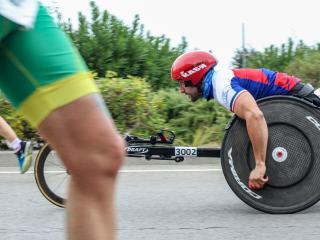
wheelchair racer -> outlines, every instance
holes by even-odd
[[[218,67],[218,61],[211,53],[202,51],[192,51],[181,55],[172,63],[171,76],[172,80],[178,81],[180,86],[180,92],[189,96],[192,102],[202,98],[209,100],[213,99],[238,116],[246,121],[247,131],[252,144],[255,161],[255,168],[250,172],[248,186],[252,189],[259,189],[263,188],[268,179],[266,175],[266,163],[265,165],[268,137],[268,128],[263,114],[257,105],[256,100],[265,97],[275,95],[295,95],[307,98],[315,104],[320,106],[320,99],[314,92],[313,87],[309,84],[303,84],[300,79],[293,76],[263,68],[259,69],[251,69],[247,68],[237,69],[225,69]]]

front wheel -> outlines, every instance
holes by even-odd
[[[235,118],[230,126],[228,126],[222,146],[221,162],[224,175],[230,187],[239,198],[251,207],[264,212],[275,214],[285,214],[298,212],[308,208],[317,203],[320,199],[320,114],[319,109],[308,102],[304,100],[289,96],[275,96],[261,99],[258,104],[260,109],[263,113],[268,126],[268,144],[266,158],[267,174],[269,180],[263,189],[257,190],[253,190],[248,187],[249,176],[255,165],[255,160],[252,146],[248,135],[245,121],[239,118]]]
[[[66,205],[66,195],[70,176],[67,170],[61,161],[55,150],[52,150],[48,144],[45,144],[40,150],[35,160],[34,169],[36,183],[40,191],[46,199],[55,205],[64,208]]]

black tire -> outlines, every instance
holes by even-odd
[[[251,144],[248,137],[245,122],[239,118],[235,117],[228,127],[223,141],[221,153],[221,161],[223,172],[228,184],[235,194],[244,202],[255,209],[268,213],[276,214],[283,213],[294,213],[310,207],[320,200],[320,113],[319,108],[317,108],[307,101],[293,97],[285,96],[278,96],[261,100],[258,104],[264,114],[269,130],[269,137],[266,162],[269,181],[262,190],[249,190],[248,183],[249,174],[254,167],[254,158]]]
[[[45,144],[39,151],[35,160],[34,169],[36,183],[40,191],[46,199],[55,205],[62,208],[66,208],[66,197],[62,193],[58,191],[57,186],[59,186],[63,183],[64,184],[68,184],[65,182],[69,175],[67,171],[61,162],[58,158],[54,153],[48,144]],[[46,168],[50,166],[60,170],[58,171],[46,171]],[[52,178],[56,182],[54,187],[53,184],[49,183]],[[57,180],[61,181],[61,175],[63,180],[56,185]],[[54,161],[50,160],[54,157]],[[60,178],[56,177],[59,175]]]

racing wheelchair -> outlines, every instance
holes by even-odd
[[[299,212],[317,203],[320,199],[320,109],[308,100],[291,96],[273,96],[259,100],[258,105],[264,114],[268,127],[269,134],[266,163],[269,180],[262,190],[251,190],[248,186],[249,174],[255,165],[252,147],[246,129],[245,121],[234,115],[225,128],[225,133],[221,148],[205,148],[174,146],[175,134],[171,131],[163,130],[146,139],[128,135],[124,138],[127,143],[126,152],[128,157],[140,157],[150,160],[172,160],[178,163],[189,157],[220,157],[223,173],[228,184],[234,193],[246,204],[258,210],[268,213],[279,214]],[[55,152],[46,143],[40,150],[36,158],[34,168],[36,183],[43,196],[52,203],[60,207],[65,207],[66,197],[64,189],[69,175],[68,170],[64,168]]]

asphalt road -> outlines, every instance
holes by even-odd
[[[318,204],[302,212],[289,215],[271,215],[254,210],[239,200],[228,187],[223,176],[218,159],[208,159],[188,160],[179,164],[167,161],[149,161],[129,159],[119,175],[117,190],[116,203],[118,214],[118,240],[139,240],[143,239],[154,240],[169,240],[256,239],[307,240],[320,239],[320,205]],[[15,160],[11,154],[0,154],[0,239],[17,240],[55,240],[64,239],[64,228],[65,210],[54,206],[43,198],[36,186],[32,171],[24,175],[18,174]]]

